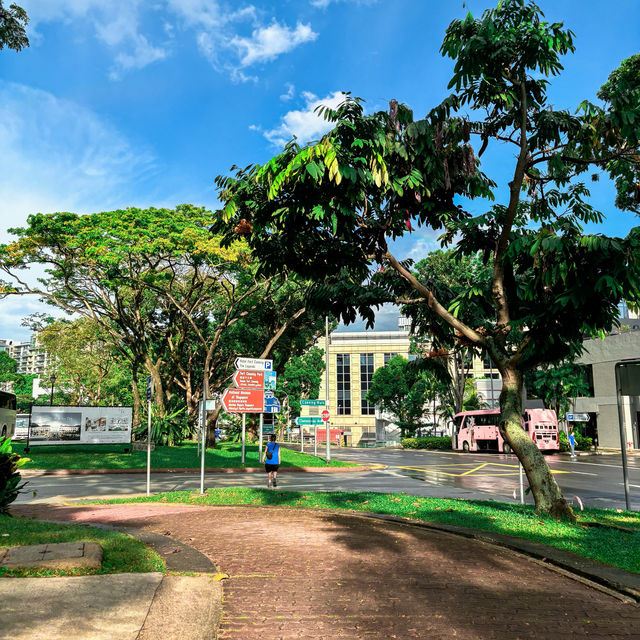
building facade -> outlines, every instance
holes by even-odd
[[[17,362],[17,372],[21,374],[32,374],[40,376],[45,372],[48,362],[48,356],[46,350],[39,345],[36,337],[34,334],[29,341],[25,342],[9,340],[0,340],[0,351],[4,351]]]
[[[376,408],[368,403],[365,398],[371,384],[373,373],[388,362],[390,358],[399,355],[409,359],[410,343],[409,331],[397,331],[333,332],[329,337],[328,360],[329,386],[329,409],[331,417],[331,428],[344,430],[344,434],[347,444],[363,444],[376,441]],[[304,406],[302,410],[302,416],[318,415],[322,409]],[[326,396],[326,371],[320,387],[319,396],[323,400]],[[325,339],[321,337],[316,345],[325,349]],[[325,350],[325,367],[327,359]]]
[[[575,400],[574,413],[586,414],[590,420],[579,425],[586,436],[597,438],[599,446],[610,448],[621,448],[615,372],[615,365],[619,362],[640,357],[640,331],[632,330],[606,336],[605,340],[595,339],[584,341],[585,351],[579,360],[580,363],[590,366],[593,385],[593,395],[589,397],[580,397]],[[627,448],[640,449],[640,396],[621,396],[622,413],[624,422],[625,444]]]

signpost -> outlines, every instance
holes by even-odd
[[[235,359],[235,368],[237,369],[259,371],[273,371],[273,360],[267,359],[260,359],[239,357]]]
[[[321,414],[322,421],[327,422],[330,420],[330,413],[328,410],[324,410]]]
[[[300,403],[302,407],[303,406],[309,406],[324,407],[326,406],[326,402],[325,400],[315,399],[301,399]]]
[[[227,388],[223,394],[221,400],[223,408],[229,413],[242,413],[242,452],[241,463],[245,465],[246,413],[260,413],[259,442],[259,460],[262,460],[262,451],[263,433],[270,433],[264,428],[264,413],[278,413],[281,409],[280,403],[273,393],[276,389],[277,375],[273,367],[273,360],[268,359],[237,357],[235,361],[236,371],[233,376],[234,387]]]
[[[320,416],[313,416],[309,417],[297,417],[295,421],[298,426],[314,426],[321,425],[323,421]]]
[[[571,413],[567,414],[566,418],[568,422],[589,422],[589,415],[586,413]]]
[[[227,388],[222,395],[221,401],[225,411],[232,413],[262,413],[264,410],[264,393],[262,389],[245,389]]]
[[[146,493],[147,497],[150,496],[150,481],[151,459],[151,412],[152,408],[151,401],[152,396],[153,380],[151,376],[147,376],[146,397],[148,401],[148,431],[147,454],[147,478]]]
[[[263,389],[273,391],[276,387],[277,377],[275,371],[264,371],[242,370],[237,370],[233,376],[233,383],[236,388],[249,389]]]

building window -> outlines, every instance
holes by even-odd
[[[384,365],[387,365],[390,359],[398,355],[398,353],[384,353]]]
[[[366,399],[366,395],[370,388],[372,378],[374,371],[374,353],[369,353],[365,354],[360,354],[360,375],[361,397],[361,415],[375,415],[375,407],[368,403]]]
[[[337,415],[351,415],[350,358],[350,354],[337,354],[336,359],[337,391]]]

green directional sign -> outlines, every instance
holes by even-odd
[[[322,418],[318,416],[319,417],[296,417],[296,424],[299,426],[305,426],[322,425],[323,423]]]
[[[315,399],[301,399],[301,402],[300,400],[302,406],[320,406],[324,407],[326,403],[325,404],[325,400]]]
[[[264,425],[262,430],[263,432],[263,434],[271,434],[275,433],[275,429],[273,425]]]

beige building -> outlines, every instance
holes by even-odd
[[[332,429],[344,429],[347,444],[357,444],[376,440],[376,408],[364,399],[369,389],[373,373],[395,355],[409,356],[410,342],[409,331],[395,331],[335,332],[329,335],[329,406]],[[302,409],[302,416],[318,415],[322,408],[304,407]],[[319,392],[319,399],[325,399],[325,373]],[[319,338],[317,345],[325,350],[325,338]]]

